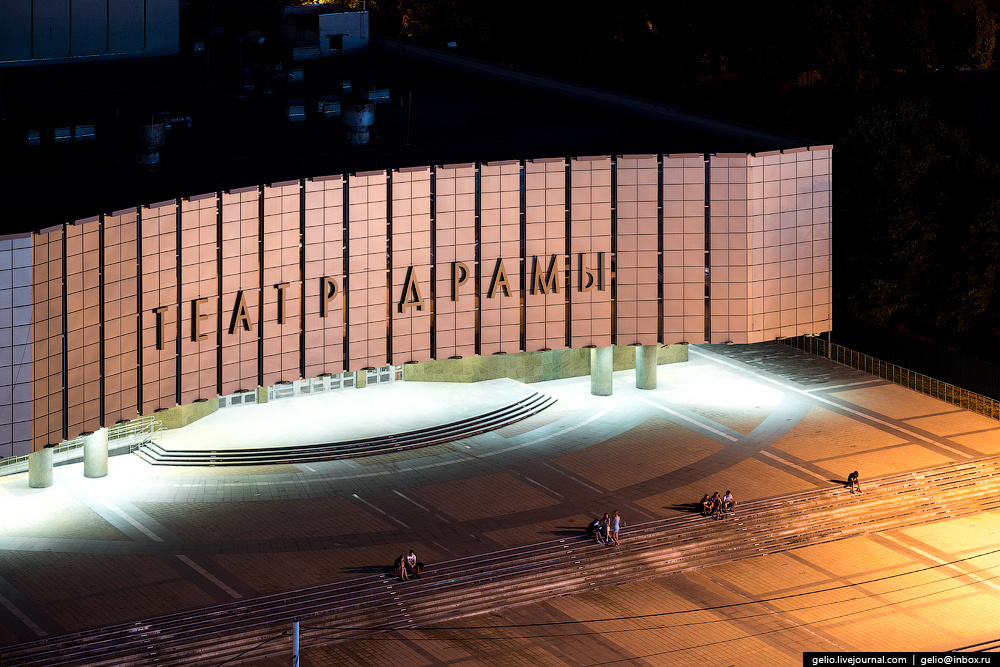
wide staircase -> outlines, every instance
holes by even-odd
[[[864,481],[864,494],[854,495],[840,486],[744,503],[724,519],[716,520],[695,513],[626,527],[621,549],[598,545],[581,530],[580,536],[431,564],[419,579],[402,582],[391,572],[369,576],[5,647],[0,652],[10,664],[115,666],[128,665],[189,665],[210,667],[290,653],[289,627],[297,620],[303,629],[302,649],[340,641],[426,625],[688,570],[852,537],[1000,509],[1000,456]]]
[[[335,460],[390,453],[455,441],[509,425],[538,413],[555,403],[556,399],[540,392],[535,392],[517,401],[469,418],[409,431],[329,443],[248,448],[228,448],[215,450],[169,449],[154,441],[148,441],[137,449],[136,454],[150,464],[178,466],[215,466],[266,465]]]

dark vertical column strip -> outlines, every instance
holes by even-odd
[[[106,315],[105,306],[105,278],[106,274],[105,263],[105,233],[106,215],[101,215],[98,228],[99,282],[99,389],[100,394],[99,401],[99,424],[105,427],[105,412],[106,404],[105,393],[106,389],[105,380],[105,319]]]
[[[572,159],[567,157],[565,167],[565,237],[564,241],[565,261],[564,273],[565,315],[565,347],[571,349],[572,345],[572,258]]]
[[[711,216],[711,168],[710,155],[705,156],[704,226],[705,246],[704,258],[706,270],[705,281],[704,336],[706,342],[711,343],[711,278],[709,268],[711,264]]]
[[[663,214],[664,204],[664,191],[663,180],[664,172],[663,157],[661,153],[658,157],[657,198],[657,243],[658,247],[657,268],[657,305],[657,341],[662,344],[664,340],[664,329],[663,325],[664,315],[664,218]]]
[[[258,360],[258,369],[257,387],[263,386],[264,344],[264,267],[264,186],[260,184],[257,188],[258,196],[258,281],[259,285],[258,304],[258,325],[257,338]]]
[[[142,224],[143,220],[142,215],[143,208],[137,205],[136,236],[137,240],[136,247],[137,282],[136,286],[137,298],[137,312],[136,316],[137,324],[137,377],[136,412],[139,416],[143,414],[143,399],[144,369],[143,356],[145,347],[143,339],[142,316],[144,309],[143,288],[143,254],[142,249],[143,243]]]
[[[519,254],[520,276],[519,280],[520,290],[520,331],[519,350],[526,351],[526,290],[527,284],[526,275],[526,180],[525,161],[521,159],[519,167]]]
[[[68,439],[68,333],[67,322],[68,318],[67,291],[67,256],[68,246],[67,239],[69,226],[64,224],[61,241],[62,249],[61,255],[62,273],[62,302],[61,325],[62,338],[61,342],[62,358],[62,439]]]
[[[217,388],[216,393],[221,396],[223,381],[223,337],[224,317],[223,312],[224,308],[223,299],[224,292],[223,265],[223,211],[222,191],[216,193],[216,219],[217,255],[216,259],[217,267],[217,289],[218,293],[217,312],[217,343],[216,354]]]
[[[393,214],[392,203],[392,176],[393,170],[389,169],[386,173],[386,216],[387,220],[386,233],[387,237],[386,244],[386,258],[387,262],[386,275],[386,296],[387,300],[386,319],[386,333],[387,337],[386,348],[386,365],[392,365],[393,355],[393,316],[394,292],[392,279],[393,233],[392,218]]]
[[[480,301],[481,297],[481,167],[481,163],[476,163],[475,174],[475,209],[474,213],[475,227],[475,339],[475,353],[478,357],[481,353],[481,333],[480,329],[481,317]]]
[[[300,274],[299,283],[300,297],[299,301],[300,305],[300,317],[299,348],[300,352],[299,371],[300,378],[305,378],[306,334],[306,292],[306,266],[305,262],[306,250],[305,224],[306,214],[305,179],[299,179],[299,227],[300,249],[299,262]]]
[[[182,254],[183,250],[181,229],[182,215],[181,199],[177,197],[174,201],[175,227],[175,272],[177,315],[175,343],[175,406],[181,403],[182,370],[181,359],[182,319],[183,308],[182,303]]]
[[[436,338],[436,314],[437,310],[436,297],[436,173],[436,168],[433,164],[430,168],[429,181],[429,194],[430,200],[429,204],[430,216],[430,335],[430,359],[437,359]]]
[[[349,263],[350,255],[349,212],[349,176],[345,173],[342,180],[342,239],[343,255],[342,259],[343,273],[343,301],[344,305],[343,342],[343,359],[345,372],[353,370],[346,365],[350,362],[349,351],[350,329],[350,267]]]
[[[613,347],[617,342],[617,292],[616,268],[617,238],[617,156],[613,156],[611,162],[611,212],[611,257],[609,262],[611,277],[611,342]]]

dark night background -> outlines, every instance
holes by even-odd
[[[537,3],[486,2],[471,0],[343,0],[340,4],[371,11],[371,32],[703,112],[803,137],[808,144],[834,144],[835,306],[841,317],[851,316],[987,360],[1000,362],[1000,295],[997,256],[1000,249],[1000,139],[998,135],[997,0],[841,0],[746,2],[690,0],[635,0],[625,3],[559,0]],[[192,36],[211,33],[212,78],[225,67],[237,72],[236,59],[267,57],[236,38],[263,26],[277,27],[283,3],[276,0],[187,0],[181,3],[181,52],[189,51]],[[248,163],[206,155],[194,157],[202,169],[217,169],[214,183],[223,188],[299,176],[312,166],[301,161],[280,172],[282,145],[255,147],[274,167],[266,177],[252,172]],[[145,197],[139,178],[122,172],[108,177],[102,206],[133,206]],[[20,78],[26,91],[41,70],[4,73],[8,98],[16,97]],[[632,134],[649,137],[647,150],[678,150],[659,141],[637,121]],[[413,164],[443,163],[451,157],[436,145],[434,157],[412,154]],[[155,83],[169,95],[176,82],[161,73]],[[380,164],[377,147],[365,153],[375,169],[402,165]],[[51,161],[25,164],[25,170],[59,168]],[[494,148],[510,158],[511,146],[499,142]],[[207,68],[188,59],[188,66],[203,76]],[[86,82],[79,83],[81,104],[86,104]],[[705,142],[697,150],[727,150]],[[58,202],[51,202],[51,215],[62,215]],[[563,134],[583,132],[568,123]],[[608,135],[608,142],[624,145],[620,137]],[[842,321],[835,314],[834,341]]]
[[[455,40],[461,53],[727,117],[835,145],[835,304],[839,311],[986,359],[1000,361],[1000,297],[997,258],[1000,245],[1000,140],[998,135],[997,4],[976,0],[858,0],[743,2],[705,2],[701,0],[513,4],[467,0],[416,1],[368,1],[374,31],[439,47]]]

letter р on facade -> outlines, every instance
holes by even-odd
[[[148,204],[28,233],[0,238],[0,285],[12,295],[0,303],[0,356],[11,400],[0,413],[0,456],[21,455],[101,427],[180,404],[304,377],[435,359],[570,348],[712,342],[750,343],[831,329],[831,146],[821,146],[754,154],[597,156],[412,168],[308,178]],[[710,270],[709,317],[706,323],[706,266]]]

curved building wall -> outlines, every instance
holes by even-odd
[[[180,404],[321,374],[437,359],[593,346],[720,342],[744,343],[830,330],[830,146],[755,155],[641,155],[581,157],[426,167],[302,179],[153,203],[0,241],[0,457],[23,454],[100,427]]]

